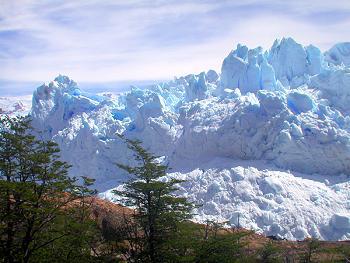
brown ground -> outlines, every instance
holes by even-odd
[[[243,238],[247,243],[246,249],[247,253],[251,254],[263,250],[266,245],[270,243],[275,247],[278,247],[279,255],[283,260],[283,262],[307,262],[301,259],[303,257],[309,252],[311,247],[315,244],[315,246],[312,250],[312,262],[347,262],[344,255],[346,250],[350,257],[350,241],[316,241],[312,244],[310,238],[302,241],[275,240],[260,234],[252,233]],[[117,227],[122,224],[124,217],[130,217],[134,212],[133,210],[111,202],[94,197],[91,199],[92,209],[92,215],[95,221],[96,220],[100,226],[104,220],[109,222],[112,226]],[[230,230],[220,230],[219,233],[230,232],[249,232],[248,230],[242,229],[232,229]]]

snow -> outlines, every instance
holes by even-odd
[[[145,148],[159,156],[172,168],[168,175],[187,180],[180,188],[178,194],[203,203],[203,207],[198,210],[197,221],[202,221],[207,218],[229,220],[236,225],[239,216],[241,225],[268,234],[277,235],[290,239],[301,239],[310,236],[326,239],[350,239],[348,216],[350,212],[349,192],[350,158],[350,70],[348,62],[348,45],[343,43],[324,53],[312,45],[305,47],[289,37],[276,41],[269,51],[259,47],[252,49],[240,44],[224,59],[220,73],[211,70],[197,74],[192,74],[143,89],[135,87],[128,92],[119,94],[91,94],[80,90],[77,83],[65,76],[60,76],[50,83],[41,86],[34,92],[31,114],[34,126],[43,131],[39,136],[57,141],[62,151],[62,158],[74,165],[69,174],[73,176],[88,176],[96,179],[96,186],[103,196],[113,200],[110,189],[123,183],[129,177],[117,167],[115,163],[134,164],[133,154],[116,134],[123,134],[129,138],[141,140]]]
[[[31,102],[32,96],[30,95],[26,95],[22,96],[2,97],[0,97],[0,114],[5,114],[13,116],[17,115],[21,115],[23,116],[28,114],[31,108]]]

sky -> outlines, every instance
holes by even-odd
[[[96,83],[126,83],[134,81],[151,81],[172,79],[174,77],[214,69],[220,71],[221,64],[226,55],[240,43],[252,48],[259,46],[269,50],[275,38],[292,37],[303,45],[313,44],[325,51],[336,43],[350,40],[350,0],[238,0],[187,0],[67,0],[0,0],[0,95],[10,90],[18,92],[38,83],[50,81],[60,74],[68,75],[77,82],[92,85]]]

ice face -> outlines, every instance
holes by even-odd
[[[219,214],[225,219],[235,221],[238,212],[248,214],[247,207],[259,211],[244,218],[246,225],[267,233],[278,234],[284,237],[297,239],[312,235],[322,238],[340,239],[349,237],[349,230],[342,232],[334,227],[335,221],[346,225],[346,218],[334,216],[339,209],[347,216],[350,208],[346,201],[337,201],[337,205],[321,208],[337,199],[348,200],[349,196],[344,192],[349,182],[345,175],[342,183],[333,183],[340,174],[350,174],[350,70],[347,63],[347,44],[342,44],[323,54],[317,47],[311,46],[304,47],[290,38],[275,41],[270,50],[266,51],[259,47],[254,50],[240,44],[224,59],[220,75],[212,70],[198,74],[192,74],[142,89],[135,87],[128,92],[112,96],[104,94],[92,94],[82,91],[74,81],[64,76],[59,76],[53,82],[39,86],[34,93],[31,114],[35,128],[44,132],[39,136],[56,141],[62,150],[62,158],[72,164],[71,175],[92,177],[96,179],[96,186],[101,192],[122,183],[128,176],[116,167],[115,163],[134,164],[133,155],[116,134],[123,134],[129,138],[141,140],[145,148],[160,156],[176,171],[177,175],[205,185],[205,190],[191,182],[183,184],[182,193],[196,200],[202,198],[207,204],[200,212],[201,219]],[[318,187],[317,177],[328,182],[317,194],[313,195],[302,187]],[[263,177],[268,173],[258,169],[254,178],[250,176],[260,161],[266,163],[270,178]],[[237,190],[228,195],[220,193],[227,190],[224,182],[232,179]],[[309,204],[299,224],[294,221],[303,211],[305,201]],[[237,166],[244,160],[250,162],[249,167],[242,170]],[[211,163],[215,160],[229,160],[224,169],[220,162]],[[283,222],[279,218],[283,216],[294,220]],[[233,211],[232,203],[241,204]],[[294,196],[293,188],[301,190]],[[310,174],[323,174],[314,176],[308,181]],[[323,212],[327,215],[324,219],[320,219]],[[206,183],[202,179],[210,174]],[[302,192],[303,198],[297,199]]]

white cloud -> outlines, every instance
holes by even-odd
[[[20,50],[21,56],[0,57],[0,79],[8,79],[28,81],[50,80],[60,73],[66,74],[78,81],[97,81],[164,79],[213,68],[219,70],[223,59],[232,48],[239,42],[246,44],[251,47],[261,45],[265,48],[269,48],[276,37],[291,36],[303,44],[315,44],[325,50],[337,42],[346,41],[345,37],[350,35],[350,19],[345,18],[334,23],[330,22],[320,24],[315,21],[322,16],[312,19],[313,14],[325,12],[345,12],[350,10],[349,0],[340,0],[333,3],[324,1],[305,1],[297,0],[292,2],[272,0],[260,1],[255,0],[243,1],[104,1],[89,0],[81,1],[0,0],[0,48],[1,44],[1,32],[15,31],[25,33],[33,38],[20,38],[13,40],[10,47],[13,54]]]

